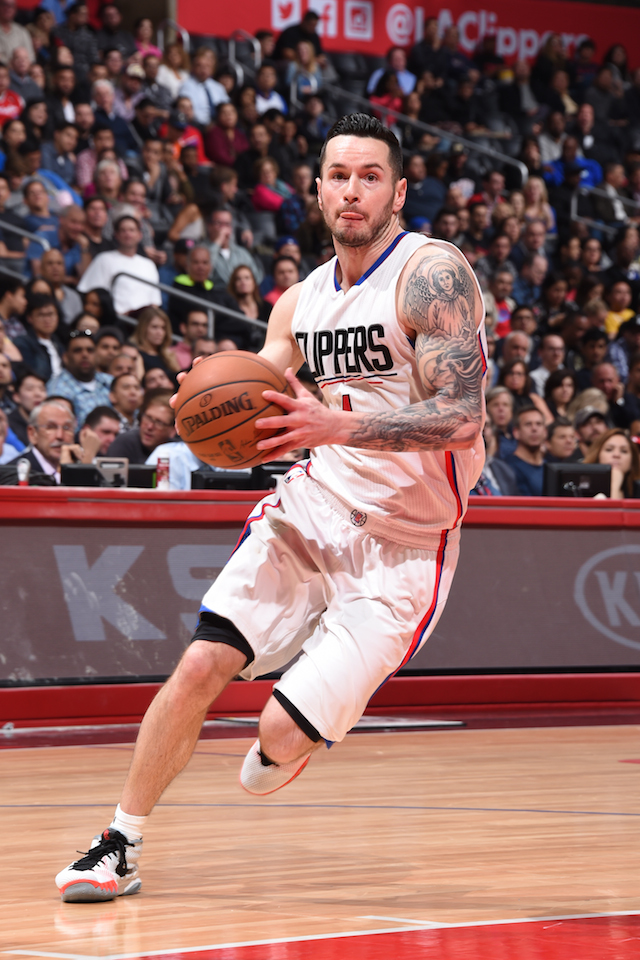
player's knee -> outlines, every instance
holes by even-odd
[[[260,719],[259,730],[261,749],[268,759],[277,764],[289,763],[314,750],[322,741],[322,736],[286,698],[276,689],[264,709]]]
[[[218,688],[220,679],[230,679],[238,673],[244,665],[242,655],[236,650],[227,646],[205,642],[194,642],[185,652],[175,675],[175,685],[189,693],[195,693],[199,692],[206,698],[209,688]]]

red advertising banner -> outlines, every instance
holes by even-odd
[[[410,46],[422,39],[425,18],[437,15],[441,31],[453,24],[459,27],[461,48],[468,53],[472,52],[481,38],[488,34],[496,34],[498,53],[509,61],[534,58],[550,31],[562,34],[568,54],[572,56],[578,43],[587,36],[595,40],[599,59],[613,43],[625,43],[632,67],[640,64],[640,55],[634,42],[640,28],[640,9],[547,0],[521,0],[516,5],[508,0],[488,0],[484,5],[470,0],[450,0],[442,7],[390,0],[244,0],[241,9],[216,3],[202,5],[201,0],[177,0],[177,21],[191,33],[227,37],[239,27],[253,33],[260,29],[271,29],[277,33],[300,20],[306,9],[313,8],[320,15],[319,32],[326,50],[350,51],[383,56],[391,45]]]

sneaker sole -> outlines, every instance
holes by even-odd
[[[269,795],[288,785],[301,774],[311,759],[311,754],[292,776],[284,783],[270,790],[259,793],[248,789],[240,780],[241,787],[249,794],[255,796],[264,796]]]
[[[141,888],[141,881],[139,880],[133,883],[126,889],[120,893],[109,886],[102,886],[86,881],[69,883],[61,892],[61,898],[62,902],[104,902],[112,900],[120,896],[132,895],[138,893]]]

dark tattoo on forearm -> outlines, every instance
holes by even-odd
[[[403,409],[365,417],[353,431],[352,445],[371,449],[401,451],[420,449],[446,449],[450,443],[474,439],[481,421],[483,361],[476,328],[476,288],[469,271],[456,257],[442,250],[435,256],[425,256],[406,281],[402,305],[406,319],[416,332],[416,359],[421,380],[430,395],[427,400]]]

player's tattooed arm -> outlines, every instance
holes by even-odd
[[[478,312],[481,306],[469,267],[454,254],[442,249],[411,264],[400,292],[399,313],[404,325],[414,333],[416,357],[420,378],[429,395],[428,399],[399,410],[355,418],[347,445],[371,449],[402,451],[464,448],[472,445],[481,427],[483,360],[477,332]]]

